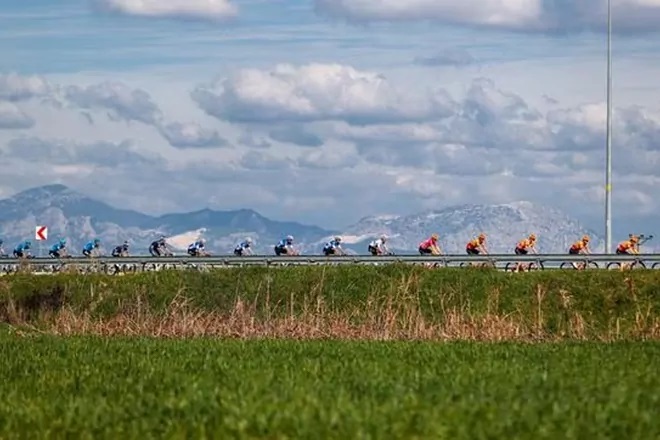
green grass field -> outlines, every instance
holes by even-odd
[[[376,267],[239,268],[203,273],[186,272],[146,273],[126,277],[61,275],[55,276],[11,276],[0,279],[0,321],[19,327],[26,326],[57,334],[176,336],[348,338],[355,339],[510,340],[521,341],[590,340],[599,341],[660,339],[660,271],[561,271],[514,274],[485,270],[442,269],[437,270],[392,265]]]
[[[226,341],[210,339],[181,340],[35,336],[21,338],[5,332],[0,338],[0,438],[267,438],[348,439],[360,438],[509,439],[659,439],[660,377],[657,370],[660,344],[654,342],[638,343],[487,344],[473,343],[294,341]]]

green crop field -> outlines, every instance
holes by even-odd
[[[659,439],[660,377],[657,370],[660,344],[653,342],[530,344],[314,341],[226,341],[214,339],[174,339],[19,336],[6,333],[0,337],[0,438],[265,438],[350,439],[358,438],[511,439]]]

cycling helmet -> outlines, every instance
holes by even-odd
[[[334,239],[334,241],[339,242],[341,242],[341,237],[339,236],[335,236]]]
[[[61,238],[59,241],[59,242],[61,245],[65,245],[66,244],[66,240],[65,238]]]
[[[437,241],[439,239],[439,235],[437,233],[433,233],[435,234],[432,234],[431,238],[433,241]]]
[[[582,238],[583,243],[584,242],[588,242],[590,241],[590,237],[588,235],[584,235]]]
[[[638,243],[639,241],[639,237],[634,235],[630,238],[630,241],[633,243]]]
[[[387,241],[388,236],[387,238],[387,236],[383,234],[383,236],[382,234],[380,238],[383,242]]]
[[[129,244],[128,240],[125,240],[123,244],[124,246],[128,247],[129,245]]]
[[[286,237],[286,241],[289,242],[293,242],[294,238],[293,236],[289,235]]]
[[[478,237],[478,238],[480,241],[484,241],[486,239],[486,235],[483,233],[481,233]]]
[[[199,240],[201,244],[205,244],[206,243],[206,239],[204,238],[202,238]]]
[[[531,235],[530,233],[529,240],[535,241],[537,239],[536,235],[532,233]]]
[[[94,244],[98,244],[100,243],[100,239],[96,238],[93,240]]]
[[[252,243],[252,239],[249,237],[248,236],[245,240],[245,241],[247,244],[251,244]]]
[[[32,246],[30,245],[32,244],[30,240],[26,240],[25,244],[28,246]]]

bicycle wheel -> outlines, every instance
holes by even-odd
[[[621,269],[622,266],[620,262],[611,262],[607,264],[606,269],[611,270]]]
[[[571,269],[576,270],[579,268],[576,266],[571,262],[562,262],[559,268],[563,270],[564,269]]]
[[[514,272],[517,268],[517,263],[510,262],[505,265],[505,272]]]
[[[660,263],[654,263],[652,267],[652,269],[660,269]]]
[[[630,268],[633,269],[646,269],[646,266],[644,262],[640,260],[637,260],[632,263]]]
[[[586,263],[585,269],[598,269],[600,268],[596,261],[591,261]]]

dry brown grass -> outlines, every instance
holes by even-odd
[[[660,319],[648,310],[636,312],[634,327],[623,335],[619,319],[612,321],[606,331],[596,335],[589,331],[591,325],[583,315],[572,309],[572,298],[567,291],[559,291],[563,317],[561,328],[554,332],[548,331],[543,310],[547,292],[539,287],[536,293],[537,304],[535,316],[526,318],[520,313],[503,314],[498,312],[499,292],[493,291],[486,312],[473,313],[468,306],[463,309],[441,307],[442,313],[431,320],[422,314],[418,296],[401,294],[392,296],[384,300],[380,297],[371,297],[362,305],[340,313],[331,310],[320,295],[313,300],[302,300],[301,308],[295,307],[296,298],[290,298],[285,316],[269,311],[280,304],[270,305],[266,297],[266,312],[257,313],[257,301],[250,303],[238,298],[229,312],[205,311],[195,307],[180,293],[163,312],[154,312],[145,301],[139,300],[132,306],[112,316],[95,319],[90,312],[77,313],[67,306],[54,310],[40,312],[39,320],[29,319],[11,305],[7,309],[7,322],[15,327],[59,335],[140,336],[170,338],[213,337],[246,339],[261,338],[373,340],[426,340],[449,341],[453,340],[534,342],[568,340],[592,340],[611,341],[629,338],[648,340],[660,340]],[[400,292],[410,292],[409,286],[405,286]],[[31,322],[40,322],[38,328],[31,326]]]

